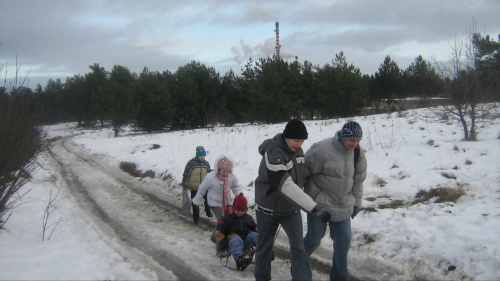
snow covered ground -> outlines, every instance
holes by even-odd
[[[353,238],[349,259],[350,274],[361,279],[396,280],[409,279],[455,280],[459,279],[500,280],[500,245],[498,238],[500,227],[500,120],[496,119],[481,127],[478,142],[464,142],[461,129],[456,122],[435,119],[429,108],[404,112],[351,118],[361,124],[365,134],[361,143],[366,152],[369,171],[364,187],[363,211],[352,222]],[[18,203],[4,230],[0,230],[0,279],[47,280],[131,280],[158,279],[157,271],[135,262],[116,239],[102,232],[88,213],[81,212],[77,202],[67,191],[53,159],[47,154],[40,158],[40,166],[30,182],[22,188],[20,194],[27,192]],[[229,154],[236,162],[234,171],[245,191],[251,207],[254,203],[253,185],[261,157],[257,152],[258,144],[282,131],[285,124],[267,125],[240,125],[154,134],[142,134],[126,129],[119,138],[114,138],[112,129],[94,130],[77,129],[74,122],[46,127],[49,137],[74,135],[73,141],[83,149],[105,161],[111,167],[118,167],[122,161],[135,163],[141,171],[153,170],[156,174],[156,179],[143,178],[140,182],[155,189],[166,178],[172,178],[175,185],[180,182],[185,164],[195,153],[195,146],[203,145],[208,152],[207,159],[211,164],[220,153]],[[305,121],[310,137],[303,145],[305,151],[315,142],[333,136],[347,119]],[[418,192],[437,188],[449,188],[466,191],[457,202],[435,203],[436,198],[412,205]],[[313,257],[327,261],[331,254],[332,242],[327,234]],[[50,199],[54,199],[51,205],[50,225],[42,242],[42,225],[44,212]],[[179,202],[181,189],[177,187],[169,189],[157,190],[159,195]],[[184,246],[192,253],[200,252],[199,242]],[[243,274],[239,279],[252,279],[251,273],[232,271],[233,275]],[[162,276],[176,280],[175,275],[165,271]],[[210,270],[229,271],[221,266]],[[278,278],[290,278],[287,271]],[[285,236],[281,234],[278,241],[286,242]],[[167,242],[176,237],[164,237]],[[498,105],[490,110],[499,111]]]

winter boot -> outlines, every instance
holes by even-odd
[[[244,271],[248,265],[249,265],[252,263],[252,259],[246,254],[243,255],[235,259],[237,268],[240,271]]]
[[[249,257],[252,262],[255,253],[256,247],[254,244],[253,246],[246,250],[245,252]]]

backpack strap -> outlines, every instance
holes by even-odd
[[[359,162],[360,154],[360,148],[359,143],[356,148],[354,150],[354,168],[356,171],[356,167],[358,160]]]

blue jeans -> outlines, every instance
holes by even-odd
[[[237,235],[234,236],[229,239],[229,250],[231,253],[234,259],[235,259],[243,255],[244,248],[245,249],[247,249],[253,246],[258,244],[258,233],[254,232],[250,232],[245,239],[244,241],[241,236]]]
[[[303,227],[301,213],[299,212],[295,214],[287,216],[271,216],[256,210],[256,215],[259,232],[258,241],[255,257],[255,266],[254,275],[256,280],[271,280],[271,263],[273,252],[272,250],[275,238],[279,225],[281,225],[288,237],[290,247],[291,265],[293,273],[292,280],[312,280],[312,273],[309,261],[309,256],[305,249],[303,241]]]
[[[332,267],[330,273],[330,280],[348,280],[347,258],[351,240],[351,220],[349,219],[339,222],[329,221],[330,236],[334,243],[333,246],[333,254]],[[310,214],[307,214],[308,226],[308,230],[304,240],[305,249],[309,255],[320,245],[321,240],[325,235],[327,223],[323,223],[320,218]]]

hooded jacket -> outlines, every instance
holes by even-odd
[[[187,163],[183,175],[182,186],[190,190],[197,190],[199,186],[207,174],[210,170],[210,165],[208,161],[200,161],[198,157],[194,157]]]
[[[221,250],[226,250],[229,246],[229,240],[236,235],[240,236],[244,241],[250,232],[257,232],[257,225],[255,221],[252,216],[247,213],[243,216],[239,217],[234,214],[227,214],[221,217],[218,221],[216,227],[216,231],[220,232],[225,235],[225,239],[219,241],[219,246]]]
[[[227,214],[221,217],[218,221],[216,227],[216,231],[219,231],[226,236],[227,239],[229,239],[236,235],[238,235],[244,239],[245,239],[247,235],[251,232],[257,232],[257,225],[255,221],[252,216],[247,213],[246,212],[244,216],[239,217],[235,214]]]
[[[218,167],[217,163],[224,157],[228,159],[232,163],[234,168],[234,161],[227,156],[221,155],[215,161],[215,166],[214,170],[208,173],[205,178],[199,186],[198,191],[196,195],[192,200],[193,204],[198,205],[203,204],[205,194],[207,194],[207,202],[210,207],[217,207],[222,208],[222,201],[223,193],[222,189],[223,185],[223,181],[219,180],[216,176],[218,172]],[[237,178],[232,170],[228,177],[228,186],[231,190],[235,196],[243,192]]]
[[[367,163],[364,151],[360,148],[360,157],[354,169],[354,152],[346,149],[339,139],[339,135],[340,131],[338,131],[333,138],[326,139],[312,145],[305,155],[305,163],[307,180],[305,186],[306,193],[310,195],[318,205],[327,209],[331,214],[331,220],[337,222],[347,220],[351,215],[353,210],[353,206],[361,206],[363,191],[363,183],[366,178],[367,172]]]
[[[281,133],[271,139],[265,140],[258,148],[259,153],[263,156],[258,171],[258,176],[255,181],[255,200],[258,210],[262,211],[269,215],[278,216],[290,215],[298,212],[302,209],[307,212],[311,212],[317,205],[302,189],[305,181],[304,153],[302,149],[294,152],[289,149]]]

